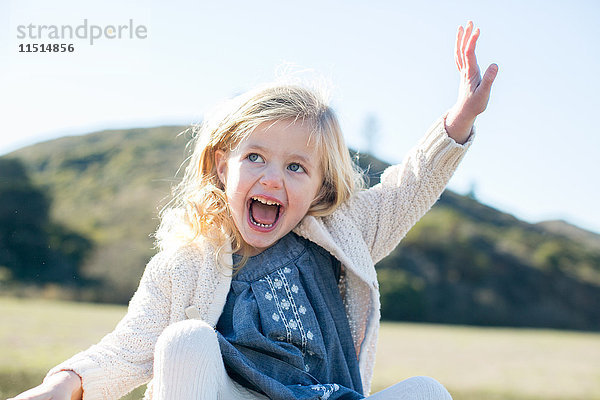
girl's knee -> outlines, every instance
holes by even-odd
[[[371,396],[367,399],[380,400],[452,400],[452,398],[444,386],[434,379],[426,376],[416,376],[403,381]]]
[[[429,400],[452,400],[451,396],[447,390],[443,385],[433,378],[426,376],[418,376],[407,379],[403,382],[410,384],[409,386],[414,386],[417,391],[423,396],[418,399]]]
[[[218,343],[216,333],[212,327],[204,321],[191,319],[174,323],[166,328],[160,335],[156,344],[155,353],[171,353],[175,352],[179,354],[184,354],[188,351],[192,352],[201,350],[205,351],[213,349],[218,349]]]
[[[160,335],[156,344],[153,369],[154,379],[153,395],[158,399],[181,399],[216,398],[216,391],[226,374],[222,360],[216,332],[211,326],[201,320],[186,320],[169,325]]]

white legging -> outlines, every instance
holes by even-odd
[[[234,381],[227,375],[221,355],[216,333],[212,327],[202,321],[190,319],[176,323],[166,328],[159,338],[155,347],[153,397],[157,400],[189,400],[193,399],[228,400],[264,400],[268,397],[243,387]],[[430,377],[412,377],[367,398],[373,400],[451,400],[451,396],[440,383]]]

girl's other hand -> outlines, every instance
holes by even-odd
[[[61,371],[50,376],[40,385],[24,392],[13,398],[6,400],[78,400],[82,399],[82,393],[81,378],[75,373],[71,371]]]
[[[455,46],[455,61],[460,74],[460,82],[457,102],[450,110],[446,118],[446,129],[449,135],[459,143],[463,143],[467,140],[476,117],[486,109],[489,100],[492,84],[498,72],[498,65],[492,64],[488,67],[482,78],[475,54],[476,43],[480,33],[479,28],[473,29],[473,22],[469,20],[464,30],[462,26],[458,27]]]

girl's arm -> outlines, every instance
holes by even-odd
[[[465,33],[461,26],[458,30],[455,49],[455,58],[461,79],[458,100],[448,113],[436,121],[419,142],[405,157],[402,164],[390,167],[382,175],[380,183],[372,188],[358,193],[345,204],[340,207],[339,211],[350,219],[355,229],[360,232],[370,251],[373,261],[376,263],[392,251],[411,228],[431,207],[438,199],[472,142],[474,131],[473,123],[477,115],[485,110],[490,94],[491,86],[499,67],[492,64],[481,79],[474,52],[479,30],[473,31],[472,22],[468,22]]]
[[[72,371],[81,377],[80,387],[83,391],[83,398],[87,400],[120,398],[128,392],[150,380],[152,373],[154,349],[157,339],[169,322],[171,305],[169,263],[170,259],[167,254],[159,253],[148,263],[137,290],[130,302],[127,313],[117,326],[114,331],[107,335],[97,344],[55,367],[49,372],[41,386],[51,387],[58,379],[57,374],[65,375],[61,371]],[[69,381],[77,383],[75,379]]]

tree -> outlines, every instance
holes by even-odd
[[[0,266],[9,270],[13,279],[23,281],[62,281],[79,277],[78,269],[82,259],[91,247],[91,242],[84,237],[50,221],[49,213],[51,201],[48,195],[32,183],[22,162],[18,159],[0,158]]]
[[[379,135],[380,126],[377,118],[374,114],[369,114],[365,119],[363,127],[362,133],[365,143],[366,149],[366,153],[374,156],[376,151],[375,147],[378,139]]]

